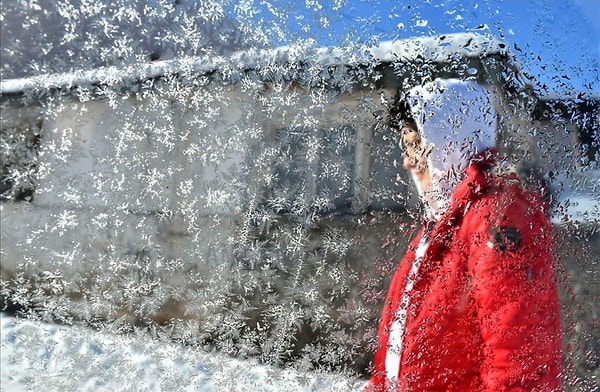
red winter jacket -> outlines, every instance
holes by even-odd
[[[522,190],[517,179],[491,175],[486,164],[470,164],[466,177],[453,194],[450,207],[428,232],[429,242],[412,289],[408,292],[409,302],[403,337],[398,380],[386,380],[385,359],[387,353],[389,330],[404,292],[417,245],[425,230],[413,241],[393,278],[383,310],[379,331],[379,346],[374,358],[374,371],[368,387],[368,391],[561,391],[562,350],[561,326],[552,252],[552,229],[544,212],[542,200],[537,193]]]

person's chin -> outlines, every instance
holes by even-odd
[[[417,181],[421,181],[424,179],[425,175],[424,171],[423,171],[412,169],[411,171],[413,175],[414,179],[419,180]]]

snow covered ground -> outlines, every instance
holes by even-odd
[[[155,340],[145,335],[117,335],[76,326],[61,326],[14,318],[0,312],[1,341],[0,346],[0,390],[8,392],[35,391],[200,391],[356,391],[364,389],[365,381],[334,374],[314,372],[309,373],[260,365],[255,362],[238,360],[169,342]]]

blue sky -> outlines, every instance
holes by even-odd
[[[576,96],[580,94],[600,97],[600,0],[285,0],[122,0],[118,2],[124,10],[130,3],[132,8],[157,8],[159,4],[177,4],[191,15],[195,13],[210,14],[211,9],[225,10],[229,17],[245,28],[243,34],[265,45],[283,45],[307,39],[320,46],[338,46],[356,42],[365,42],[375,45],[381,41],[460,32],[475,32],[492,35],[506,41],[517,57],[522,69],[532,76],[540,94],[548,96]],[[40,65],[49,65],[42,72],[63,72],[64,68],[81,66],[78,52],[68,56],[64,53],[78,41],[62,45],[66,33],[64,25],[39,26],[31,23],[26,28],[21,25],[23,21],[9,12],[2,24],[3,32],[12,29],[21,34],[23,42],[2,40],[3,45],[15,46],[17,50],[30,55],[11,58],[9,51],[2,50],[3,59],[15,60],[15,66],[8,70],[12,77],[35,73],[30,66],[35,58]],[[145,54],[156,50],[158,34],[149,28],[143,33],[137,27],[124,24],[129,30],[124,30],[135,44],[144,46],[130,52]],[[81,26],[77,30],[80,38],[87,40],[85,33],[91,28],[95,34],[101,34],[95,22],[85,28],[90,21],[80,15],[77,19]],[[98,49],[93,46],[83,57],[92,65],[98,63]],[[47,10],[38,7],[36,12],[28,11],[34,19],[53,21],[40,15]],[[51,62],[41,58],[48,48],[55,48],[48,56],[55,56]],[[32,3],[24,3],[15,9],[29,9]],[[3,12],[11,4],[20,4],[8,1],[3,7]],[[39,37],[42,32],[44,38],[28,42],[33,37]],[[103,0],[107,5],[115,0]],[[198,23],[207,23],[200,17]],[[52,0],[41,4],[54,4]],[[68,18],[62,22],[70,23]]]
[[[319,45],[340,45],[352,40],[369,40],[375,43],[379,41],[466,31],[491,34],[506,41],[517,56],[523,69],[532,75],[539,90],[544,95],[576,95],[581,93],[600,97],[600,0],[514,0],[494,1],[490,0],[404,1],[372,0],[305,0],[290,3],[286,6],[280,6],[278,1],[275,13],[267,1],[262,1],[264,14],[259,16],[267,20],[273,19],[279,22],[293,39],[304,38],[315,39]]]

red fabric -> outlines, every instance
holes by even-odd
[[[374,371],[367,390],[373,391],[561,391],[560,374],[562,370],[562,339],[558,299],[552,255],[552,229],[544,212],[542,200],[536,193],[522,190],[517,180],[488,174],[488,163],[481,161],[468,167],[466,178],[453,194],[450,208],[430,230],[430,244],[425,254],[410,298],[397,385],[386,385],[385,360],[389,328],[400,301],[422,232],[413,241],[392,280],[382,314],[379,330],[379,347],[374,358]]]

